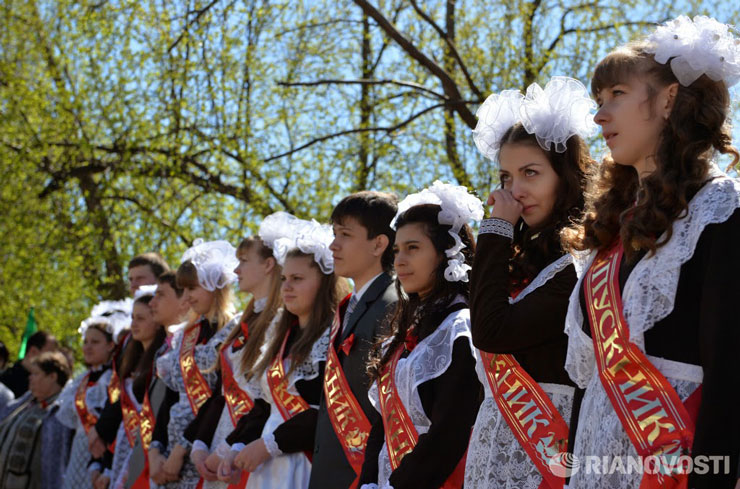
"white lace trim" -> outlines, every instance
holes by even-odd
[[[88,370],[80,374],[72,380],[68,381],[58,398],[58,403],[60,407],[56,413],[56,417],[62,424],[71,429],[76,429],[82,426],[76,407],[75,402],[77,391],[82,380],[90,371]],[[107,369],[96,382],[86,390],[85,401],[88,410],[97,416],[104,406],[107,399],[107,387],[111,374],[111,370]]]
[[[592,375],[581,404],[575,442],[572,452],[577,459],[584,460],[587,455],[600,458],[607,456],[611,458],[616,456],[637,458],[637,453],[607,395],[598,375]],[[570,481],[570,488],[609,489],[617,487],[639,487],[642,475],[639,470],[625,473],[618,471],[608,475],[601,474],[597,475],[592,471],[581,470],[574,473]],[[699,385],[695,382],[674,378],[671,373],[662,370],[663,365],[656,364],[676,392],[681,401],[685,401]],[[693,368],[697,366],[673,362],[680,372],[685,367]],[[687,373],[685,369],[680,375]]]
[[[330,341],[330,329],[328,325],[324,332],[314,343],[308,357],[289,374],[287,390],[294,395],[300,395],[294,385],[300,380],[311,380],[318,377],[320,372],[319,364],[326,361],[327,352]],[[266,399],[266,393],[262,391],[261,378],[254,376],[244,384],[244,389],[253,399],[258,398]],[[275,334],[275,329],[280,318],[283,310],[279,309],[268,328],[265,335],[265,340],[261,348],[261,356],[264,355]],[[290,357],[286,357],[284,364],[284,368],[287,373],[291,368],[291,362]]]
[[[510,304],[516,303],[543,285],[568,266],[573,262],[573,256],[566,254],[553,262],[540,271],[538,275],[518,294],[516,298],[509,298]]]
[[[567,254],[554,261],[540,271],[533,281],[519,294],[515,299],[509,298],[509,304],[516,303],[546,283],[569,265],[573,263],[573,257]],[[474,355],[476,359],[476,365],[475,369],[479,380],[484,387],[484,394],[486,398],[492,398],[492,393],[488,384],[487,376],[480,356],[479,349],[475,348]]]
[[[644,333],[672,312],[679,279],[681,266],[692,257],[701,234],[708,225],[724,222],[740,207],[740,181],[727,177],[713,164],[708,175],[716,178],[707,183],[694,197],[689,204],[687,215],[673,222],[673,235],[670,241],[651,256],[646,256],[638,262],[627,280],[622,293],[625,319],[629,325],[631,341],[644,351]],[[565,368],[572,380],[581,388],[586,388],[595,370],[595,360],[591,338],[582,330],[583,318],[580,303],[580,293],[584,273],[594,259],[596,252],[575,254],[574,259],[578,281],[571,295],[565,325],[565,332],[569,337]]]
[[[162,379],[166,386],[173,390],[178,390],[176,378],[174,376],[174,369],[178,368],[177,361],[185,327],[179,329],[174,333],[170,343],[171,345],[170,349],[165,353],[157,358],[155,362],[156,366],[156,373],[159,378]]]
[[[483,220],[480,225],[479,236],[483,234],[496,234],[513,240],[514,227],[511,223],[503,219],[497,218],[489,218]]]
[[[262,297],[264,298],[256,299],[254,302],[254,307],[253,309],[254,313],[260,313],[265,309],[267,302],[268,297]]]
[[[424,411],[417,389],[419,385],[443,374],[450,367],[454,342],[460,337],[466,337],[470,343],[471,352],[474,351],[470,329],[470,309],[463,309],[449,314],[436,330],[427,337],[420,341],[408,357],[399,359],[396,369],[396,384],[399,396],[419,434],[427,432],[431,423]],[[380,410],[377,382],[373,382],[368,392],[368,396],[375,409]]]
[[[489,397],[484,400],[480,407],[472,433],[467,455],[464,486],[467,489],[537,489],[542,481],[541,475],[503,418],[495,400]],[[566,421],[570,419],[574,391],[573,387],[559,384],[541,383],[540,385],[558,411]]]
[[[283,454],[283,452],[279,448],[273,433],[266,433],[261,437],[264,443],[267,451],[270,455],[270,456],[274,458],[279,456]]]
[[[295,387],[296,382],[300,380],[308,381],[318,377],[320,371],[319,364],[326,361],[327,354],[330,341],[330,328],[327,327],[320,338],[314,342],[310,353],[306,360],[295,368],[289,377],[287,391],[294,395],[300,395]],[[290,368],[291,359],[288,356],[285,363],[286,373]]]
[[[373,483],[369,484],[364,484],[359,488],[362,489],[395,489],[389,484],[387,484],[382,487],[379,487],[377,483]]]

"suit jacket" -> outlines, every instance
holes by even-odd
[[[381,333],[386,315],[390,313],[397,300],[397,295],[392,277],[388,273],[383,273],[375,279],[359,300],[344,329],[339,334],[334,346],[351,390],[372,424],[379,415],[370,402],[367,394],[370,384],[366,370],[369,351]],[[309,489],[348,489],[356,475],[346,458],[342,447],[331,424],[322,390],[321,400],[319,409]],[[355,335],[354,344],[347,356],[337,347],[351,334]],[[344,311],[340,311],[340,319],[344,322]]]

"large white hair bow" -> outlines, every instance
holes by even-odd
[[[435,204],[441,207],[438,217],[438,223],[451,226],[449,233],[455,241],[454,246],[447,250],[448,264],[444,273],[446,281],[454,282],[459,281],[468,282],[468,271],[472,268],[465,263],[464,255],[460,252],[466,246],[462,243],[459,233],[463,226],[471,221],[480,221],[483,217],[483,203],[474,195],[469,193],[467,187],[447,184],[437,180],[429,187],[419,192],[408,196],[398,204],[398,211],[390,225],[395,229],[398,218],[411,207],[426,204]]]
[[[230,284],[235,282],[236,278],[234,271],[239,262],[236,256],[236,250],[229,242],[222,240],[210,241],[206,242],[199,238],[194,241],[193,246],[184,252],[181,263],[189,261],[196,267],[199,284],[204,288],[211,292],[225,287]]]
[[[326,224],[321,224],[314,220],[309,221],[300,219],[286,212],[280,211],[265,217],[261,225],[258,233],[263,242],[272,249],[273,255],[278,263],[283,267],[287,253],[293,249],[298,249],[304,253],[313,255],[315,261],[324,274],[333,273],[334,267],[332,252],[329,248],[334,238],[332,227]]]
[[[585,138],[595,133],[597,127],[593,120],[596,104],[590,97],[586,87],[578,80],[569,77],[555,76],[545,85],[544,89],[535,83],[529,86],[524,96],[516,90],[506,90],[498,94],[491,94],[477,112],[478,122],[473,132],[474,141],[480,152],[489,159],[496,161],[504,135],[515,123],[520,122],[528,133],[534,135],[542,148],[548,151],[552,149],[561,153],[566,150],[566,143],[569,138],[575,135]]]
[[[740,78],[740,40],[734,36],[731,27],[712,18],[704,16],[697,16],[692,20],[686,16],[681,16],[658,27],[648,38],[650,45],[647,51],[653,53],[656,61],[662,64],[669,62],[672,70],[679,82],[685,86],[689,86],[703,74],[715,81],[723,81],[729,87],[735,84]]]
[[[120,334],[124,329],[130,325],[133,306],[133,301],[130,297],[125,299],[116,301],[108,300],[102,301],[93,307],[89,317],[82,321],[78,329],[81,336],[84,336],[89,326],[93,324],[101,324],[105,326],[105,331],[112,336],[113,340],[117,342]]]

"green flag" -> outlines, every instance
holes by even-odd
[[[31,335],[33,335],[37,330],[37,325],[34,314],[34,309],[32,306],[29,311],[28,317],[24,333],[21,342],[18,355],[18,359],[21,360],[23,359],[26,353],[27,342]]]

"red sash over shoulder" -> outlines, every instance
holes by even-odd
[[[364,458],[365,450],[371,427],[370,423],[350,387],[341,365],[334,345],[341,328],[342,321],[340,315],[340,311],[345,309],[351,295],[349,295],[339,304],[332,326],[323,386],[328,414],[333,428],[342,447],[346,457],[356,474],[356,477],[349,489],[357,487]]]
[[[563,488],[564,479],[553,474],[548,465],[554,457],[567,451],[568,426],[547,394],[542,388],[521,366],[512,355],[493,354],[480,351],[488,382],[500,412],[514,435],[535,465],[543,479],[539,489],[552,488]]]
[[[133,447],[135,442],[136,432],[139,422],[139,416],[137,410],[126,389],[121,384],[120,389],[121,394],[120,401],[121,399],[122,421],[126,436],[130,446]]]
[[[638,454],[643,458],[652,457],[656,465],[646,470],[640,485],[640,489],[665,488],[687,488],[688,477],[679,461],[680,456],[689,454],[694,438],[694,421],[676,392],[667,380],[645,355],[629,338],[629,327],[623,315],[623,307],[619,283],[619,270],[624,251],[621,241],[614,246],[598,253],[584,278],[584,293],[600,380],[623,426]]]
[[[107,390],[110,403],[112,404],[118,401],[120,397],[120,380],[119,382],[115,358],[112,363],[112,375],[109,381]],[[129,331],[119,342],[121,350],[125,350],[127,344],[130,338],[131,333]]]
[[[405,456],[412,451],[418,442],[419,435],[397,391],[395,380],[396,366],[404,350],[403,345],[399,345],[393,354],[389,362],[385,366],[378,381],[378,388],[382,419],[384,428],[386,445],[392,470],[396,470]],[[445,482],[441,489],[458,489],[462,488],[464,478],[465,456],[463,456],[452,474]]]
[[[120,399],[120,383],[115,362],[113,362],[112,369],[112,373],[107,389],[109,401],[112,404],[116,402]]]
[[[200,334],[201,326],[199,323],[185,330],[183,336],[179,354],[179,364],[185,389],[193,414],[197,414],[200,408],[211,395],[211,390],[197,365],[195,361],[195,348]]]
[[[96,424],[98,417],[96,416],[88,410],[86,402],[86,395],[89,384],[90,373],[88,372],[81,381],[75,393],[75,407],[84,429],[86,433]]]
[[[227,353],[228,349],[232,347],[233,343],[221,350],[220,356],[223,392],[230,417],[233,425],[236,426],[237,421],[244,415],[253,409],[254,403],[250,396],[240,388],[234,376],[233,369]],[[242,322],[241,327],[245,340],[247,336],[247,330],[246,325]],[[237,339],[233,341],[236,343]]]
[[[147,453],[152,440],[154,427],[156,420],[152,409],[148,390],[145,394],[144,400],[139,418],[139,426],[143,450]]]
[[[137,479],[131,487],[133,489],[149,489],[150,485],[149,481],[150,477],[148,458],[148,452],[152,439],[155,421],[155,417],[152,409],[148,390],[146,391],[139,419],[139,426],[142,448],[144,453],[145,465]]]
[[[222,388],[226,404],[233,426],[236,426],[239,419],[250,411],[254,406],[254,402],[250,396],[240,388],[234,376],[233,369],[227,353],[228,348],[234,348],[242,345],[248,337],[248,326],[245,322],[241,322],[240,326],[242,333],[242,337],[235,338],[231,344],[221,350],[220,356],[222,377]],[[228,489],[245,489],[250,473],[242,470],[240,479],[238,483],[228,485]]]
[[[280,413],[285,421],[308,409],[309,405],[303,398],[298,395],[294,395],[288,391],[288,380],[284,368],[283,356],[288,338],[290,334],[290,329],[284,337],[280,350],[267,371],[267,382],[271,392],[272,397]],[[306,456],[311,460],[312,454],[306,451]]]
[[[539,489],[564,487],[564,479],[554,474],[550,469],[549,465],[553,458],[567,452],[568,426],[547,394],[537,382],[522,368],[513,355],[493,354],[479,350],[489,386],[503,418],[542,476]],[[519,291],[511,295],[518,295]]]

